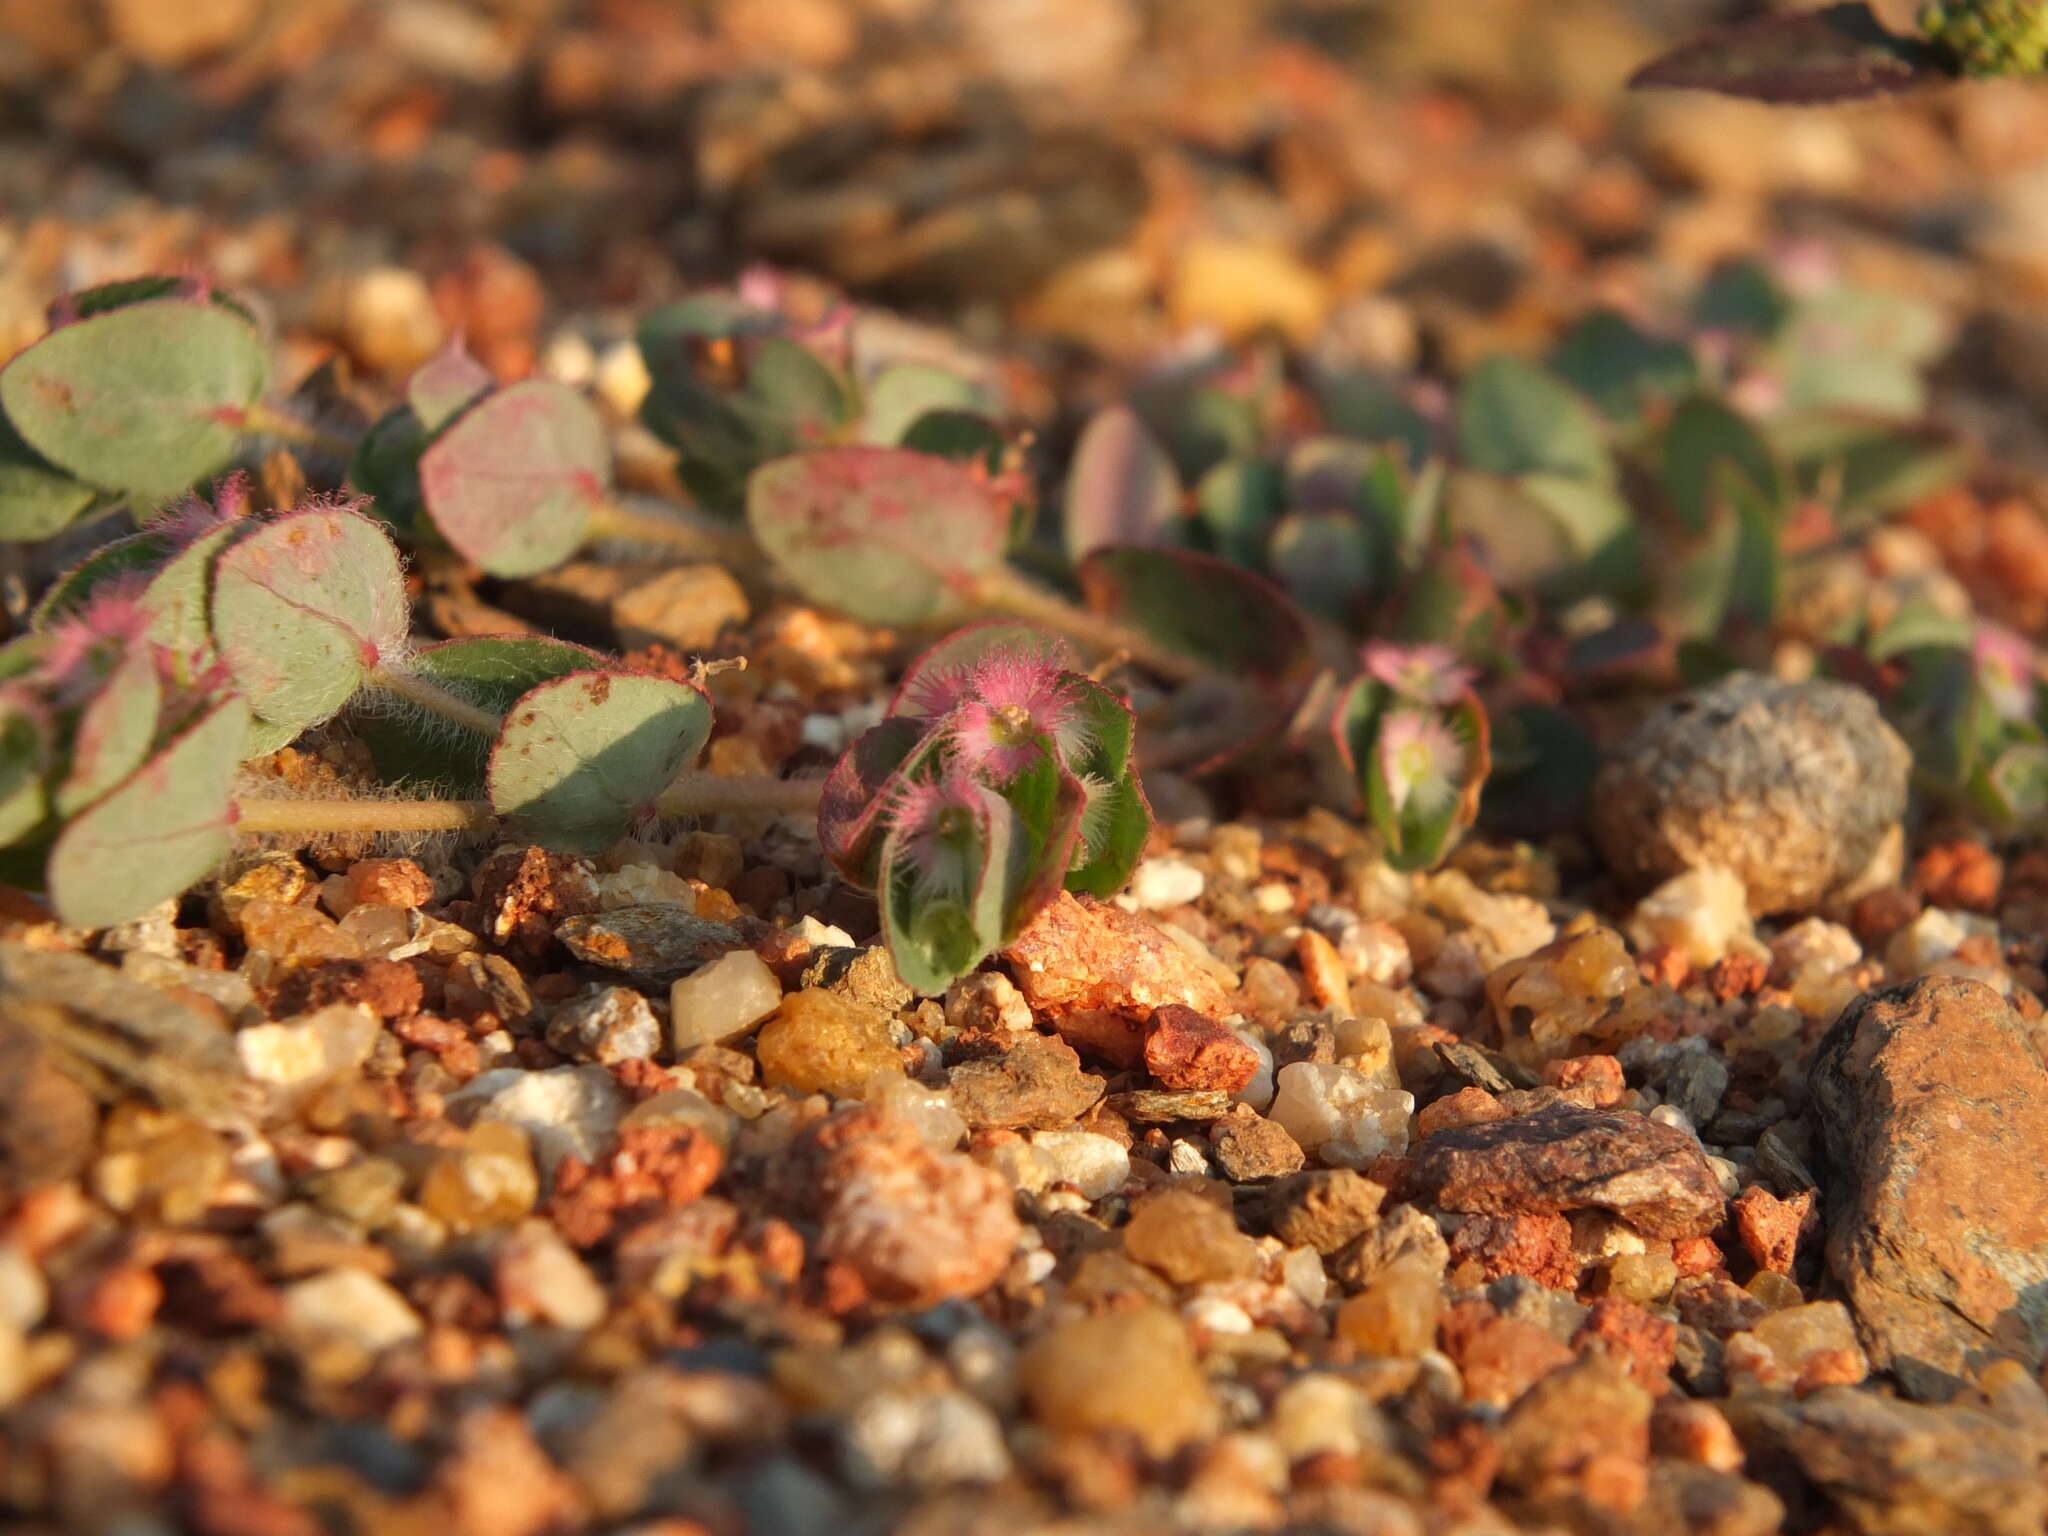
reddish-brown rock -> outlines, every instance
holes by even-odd
[[[1473,1216],[1450,1239],[1451,1264],[1475,1261],[1486,1278],[1495,1278],[1509,1274],[1526,1275],[1553,1289],[1569,1289],[1577,1284],[1579,1264],[1572,1251],[1570,1223],[1560,1214],[1522,1214],[1503,1216]]]
[[[1248,1042],[1208,1016],[1176,1003],[1156,1009],[1144,1048],[1145,1067],[1162,1086],[1179,1090],[1220,1090],[1233,1094],[1246,1086],[1259,1070],[1259,1055]]]
[[[1579,1351],[1603,1350],[1627,1369],[1637,1384],[1653,1394],[1662,1394],[1670,1388],[1669,1375],[1676,1356],[1677,1324],[1654,1315],[1640,1305],[1614,1296],[1597,1300],[1571,1341]]]
[[[1446,1209],[1484,1215],[1552,1214],[1584,1209],[1606,1209],[1649,1236],[1675,1238],[1705,1234],[1720,1222],[1725,1200],[1699,1143],[1685,1133],[1638,1113],[1557,1105],[1509,1119],[1441,1131],[1425,1139],[1414,1156],[1409,1185]]]
[[[955,1107],[972,1129],[1056,1129],[1068,1127],[1100,1099],[1105,1087],[1104,1079],[1084,1071],[1075,1050],[1063,1041],[1034,1034],[1025,1035],[1002,1054],[967,1061],[952,1069],[948,1084]]]
[[[2048,1065],[2028,1030],[1992,989],[1971,980],[1931,977],[1865,996],[1845,1011],[1823,1039],[1811,1072],[1811,1092],[1835,1176],[1829,1181],[1827,1263],[1851,1304],[1874,1365],[1892,1370],[1913,1395],[1945,1396],[1976,1358],[2008,1354],[2039,1368],[2048,1324]]]
[[[1034,1009],[1059,1013],[1088,1009],[1104,1009],[1144,1018],[1160,1007],[1177,1003],[1214,1018],[1231,1012],[1222,984],[1151,922],[1104,902],[1062,892],[1004,953],[1021,991]]]
[[[1572,1350],[1541,1326],[1523,1319],[1501,1315],[1485,1301],[1466,1301],[1448,1308],[1439,1325],[1439,1340],[1445,1354],[1459,1366],[1468,1402],[1504,1409],[1543,1377],[1574,1358]]]
[[[1752,1185],[1744,1189],[1731,1208],[1737,1232],[1749,1255],[1758,1267],[1790,1276],[1802,1236],[1819,1228],[1814,1191],[1805,1190],[1783,1200],[1760,1186]]]

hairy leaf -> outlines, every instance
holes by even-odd
[[[754,536],[808,598],[874,624],[916,624],[939,618],[958,604],[954,588],[1001,561],[1008,540],[1009,512],[987,481],[957,463],[898,448],[847,446],[802,453],[760,467],[749,482],[746,511]]]
[[[1162,644],[1208,662],[1228,673],[1253,676],[1268,686],[1302,681],[1308,658],[1307,626],[1295,605],[1275,585],[1229,562],[1184,550],[1117,548],[1098,550],[1083,560],[1076,574],[1090,608],[1135,627]]]
[[[619,838],[699,752],[709,733],[713,711],[702,690],[666,678],[592,670],[571,673],[540,683],[513,701],[491,755],[486,781],[490,802],[519,835],[565,851],[598,852]]]
[[[427,435],[438,433],[464,410],[488,394],[495,384],[494,375],[465,350],[458,337],[414,372],[407,384],[406,402]]]
[[[107,311],[55,330],[0,370],[0,407],[26,442],[53,464],[89,484],[153,499],[172,495],[225,465],[235,452],[242,413],[261,395],[268,368],[262,337],[244,317],[222,306],[162,298]]]
[[[582,543],[591,513],[603,499],[611,470],[603,428],[589,404],[574,390],[553,381],[528,380],[489,394],[462,414],[420,455],[420,491],[437,530],[454,550],[492,574],[508,578],[532,575],[558,564]]]
[[[210,610],[212,637],[237,686],[260,719],[282,728],[302,729],[334,714],[363,684],[370,670],[402,647],[408,612],[397,553],[376,523],[350,510],[328,507],[301,510],[259,527],[229,546],[216,563]]]
[[[1152,545],[1173,542],[1183,491],[1171,460],[1130,408],[1118,404],[1097,412],[1082,432],[1067,476],[1063,512],[1065,547],[1070,558],[1078,561],[1094,549],[1114,545]]]
[[[165,694],[147,644],[134,646],[120,658],[95,695],[81,708],[70,746],[68,769],[56,791],[54,805],[58,816],[71,817],[113,789],[147,759],[157,733]]]
[[[962,376],[924,363],[898,363],[882,368],[866,388],[860,435],[863,442],[882,445],[905,444],[910,429],[931,413],[974,415],[987,407],[983,391]]]
[[[247,704],[231,695],[210,708],[114,790],[70,821],[52,846],[46,870],[49,891],[61,920],[78,926],[101,927],[124,921],[181,892],[208,873],[227,852],[230,838],[232,782],[249,729]]]
[[[59,469],[22,440],[4,415],[0,415],[0,540],[25,542],[47,538],[63,530],[89,509],[99,495],[94,488]]]
[[[54,748],[52,723],[44,709],[32,699],[9,690],[0,694],[0,848],[19,843],[44,823],[49,810],[46,779]]]

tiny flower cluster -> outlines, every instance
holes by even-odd
[[[1477,814],[1478,792],[1489,768],[1487,719],[1472,690],[1476,674],[1447,646],[1431,643],[1409,645],[1375,642],[1361,652],[1362,673],[1347,692],[1336,714],[1336,741],[1357,782],[1361,798],[1383,840],[1389,860],[1401,867],[1424,867],[1436,861]]]

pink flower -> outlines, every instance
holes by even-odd
[[[920,896],[965,899],[972,891],[979,875],[981,831],[1000,803],[990,791],[957,772],[937,781],[908,781],[895,791],[887,816],[902,853],[910,865],[914,884]]]
[[[1443,705],[1455,701],[1470,687],[1477,673],[1463,663],[1449,646],[1437,643],[1402,644],[1376,641],[1362,650],[1363,665],[1370,675],[1401,698],[1420,703]]]
[[[1989,623],[1977,624],[1973,642],[1973,660],[1978,681],[1996,715],[2010,721],[2030,718],[2034,711],[2038,675],[2034,650],[2025,639],[2004,627]]]
[[[995,782],[1005,783],[1035,765],[1048,745],[1063,756],[1085,748],[1087,733],[1066,674],[1048,651],[1017,645],[990,651],[969,665],[929,676],[915,684],[906,703],[908,712],[942,720],[957,761]]]
[[[1440,717],[1406,708],[1391,711],[1381,728],[1377,745],[1379,764],[1395,816],[1434,816],[1451,806],[1462,788],[1467,764],[1467,747]]]

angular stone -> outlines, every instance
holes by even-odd
[[[1671,1238],[1704,1235],[1720,1222],[1725,1197],[1699,1143],[1681,1131],[1634,1112],[1557,1106],[1514,1118],[1442,1131],[1424,1141],[1414,1155],[1412,1182],[1445,1209],[1485,1215],[1544,1214],[1589,1209],[1608,1210],[1648,1236]]]
[[[1233,1094],[1247,1086],[1261,1065],[1256,1051],[1240,1037],[1211,1018],[1178,1004],[1157,1008],[1143,1049],[1146,1068],[1165,1088],[1187,1091],[1220,1090]]]
[[[1572,1249],[1570,1223],[1557,1214],[1521,1214],[1500,1216],[1472,1216],[1450,1238],[1450,1258],[1453,1265],[1468,1261],[1477,1264],[1481,1274],[1490,1279],[1512,1274],[1528,1276],[1553,1289],[1570,1289],[1577,1283],[1580,1265]]]
[[[1387,1192],[1382,1186],[1353,1170],[1310,1170],[1278,1181],[1265,1192],[1258,1207],[1266,1229],[1290,1247],[1308,1246],[1325,1255],[1334,1253],[1377,1225]]]
[[[891,1039],[886,1015],[819,989],[808,989],[785,996],[775,1017],[762,1027],[757,1042],[757,1053],[764,1081],[808,1092],[823,1091],[845,1099],[859,1097],[868,1081],[878,1075],[902,1075],[902,1057]]]
[[[1179,1285],[1243,1278],[1258,1270],[1259,1257],[1256,1245],[1238,1229],[1231,1209],[1193,1189],[1167,1187],[1137,1204],[1121,1235],[1128,1256]]]
[[[752,949],[739,949],[727,953],[672,983],[670,994],[671,1032],[678,1053],[706,1044],[721,1044],[744,1034],[775,1011],[782,1001],[782,988],[773,971]]]
[[[661,1045],[661,1029],[650,1005],[641,993],[625,986],[597,988],[558,1006],[549,1018],[545,1038],[554,1049],[573,1059],[607,1065],[652,1057]]]
[[[1221,984],[1188,953],[1151,923],[1110,904],[1062,892],[1003,954],[1027,1000],[1035,1009],[1063,1012],[1079,1009],[1103,1009],[1147,1016],[1155,1009],[1175,1002],[1213,1018],[1232,1012]]]
[[[969,1061],[953,1068],[948,1079],[955,1107],[973,1129],[1001,1128],[1054,1130],[1070,1126],[1104,1095],[1104,1079],[1084,1071],[1074,1050],[1060,1040],[1034,1034],[1025,1036],[1003,1054]]]
[[[1059,1320],[1027,1346],[1019,1364],[1019,1380],[1033,1417],[1054,1434],[1132,1433],[1152,1455],[1165,1457],[1182,1445],[1214,1433],[1219,1412],[1185,1326],[1176,1314],[1154,1305]]]
[[[1276,1122],[1260,1117],[1241,1104],[1229,1116],[1212,1123],[1210,1132],[1211,1154],[1226,1176],[1237,1182],[1264,1181],[1300,1170],[1305,1157],[1298,1143]]]
[[[1180,1120],[1207,1121],[1216,1119],[1228,1113],[1232,1107],[1230,1096],[1222,1090],[1196,1091],[1146,1090],[1140,1089],[1113,1095],[1107,1100],[1108,1107],[1130,1120],[1151,1124],[1162,1124]]]
[[[696,916],[676,904],[646,903],[595,914],[568,917],[555,930],[555,937],[579,959],[652,981],[670,982],[741,944],[739,933],[727,924]]]
[[[1845,1291],[1875,1366],[1893,1371],[1913,1396],[1945,1397],[1971,1365],[1990,1356],[2013,1356],[2038,1370],[2048,1341],[2048,1065],[2030,1031],[1989,987],[1973,981],[1933,976],[1866,996],[1842,1015],[1820,1043],[1811,1072],[1811,1093],[1834,1174],[1828,1181],[1828,1266]]]
[[[878,945],[865,947],[826,946],[815,951],[800,978],[801,986],[825,989],[859,1003],[893,1013],[906,1008],[914,1001],[915,993],[901,981],[886,948]]]
[[[1538,1498],[1576,1493],[1594,1503],[1631,1507],[1643,1490],[1642,1469],[1647,1457],[1652,1398],[1615,1363],[1588,1354],[1538,1380],[1512,1407],[1500,1427],[1501,1479],[1508,1487]]]

